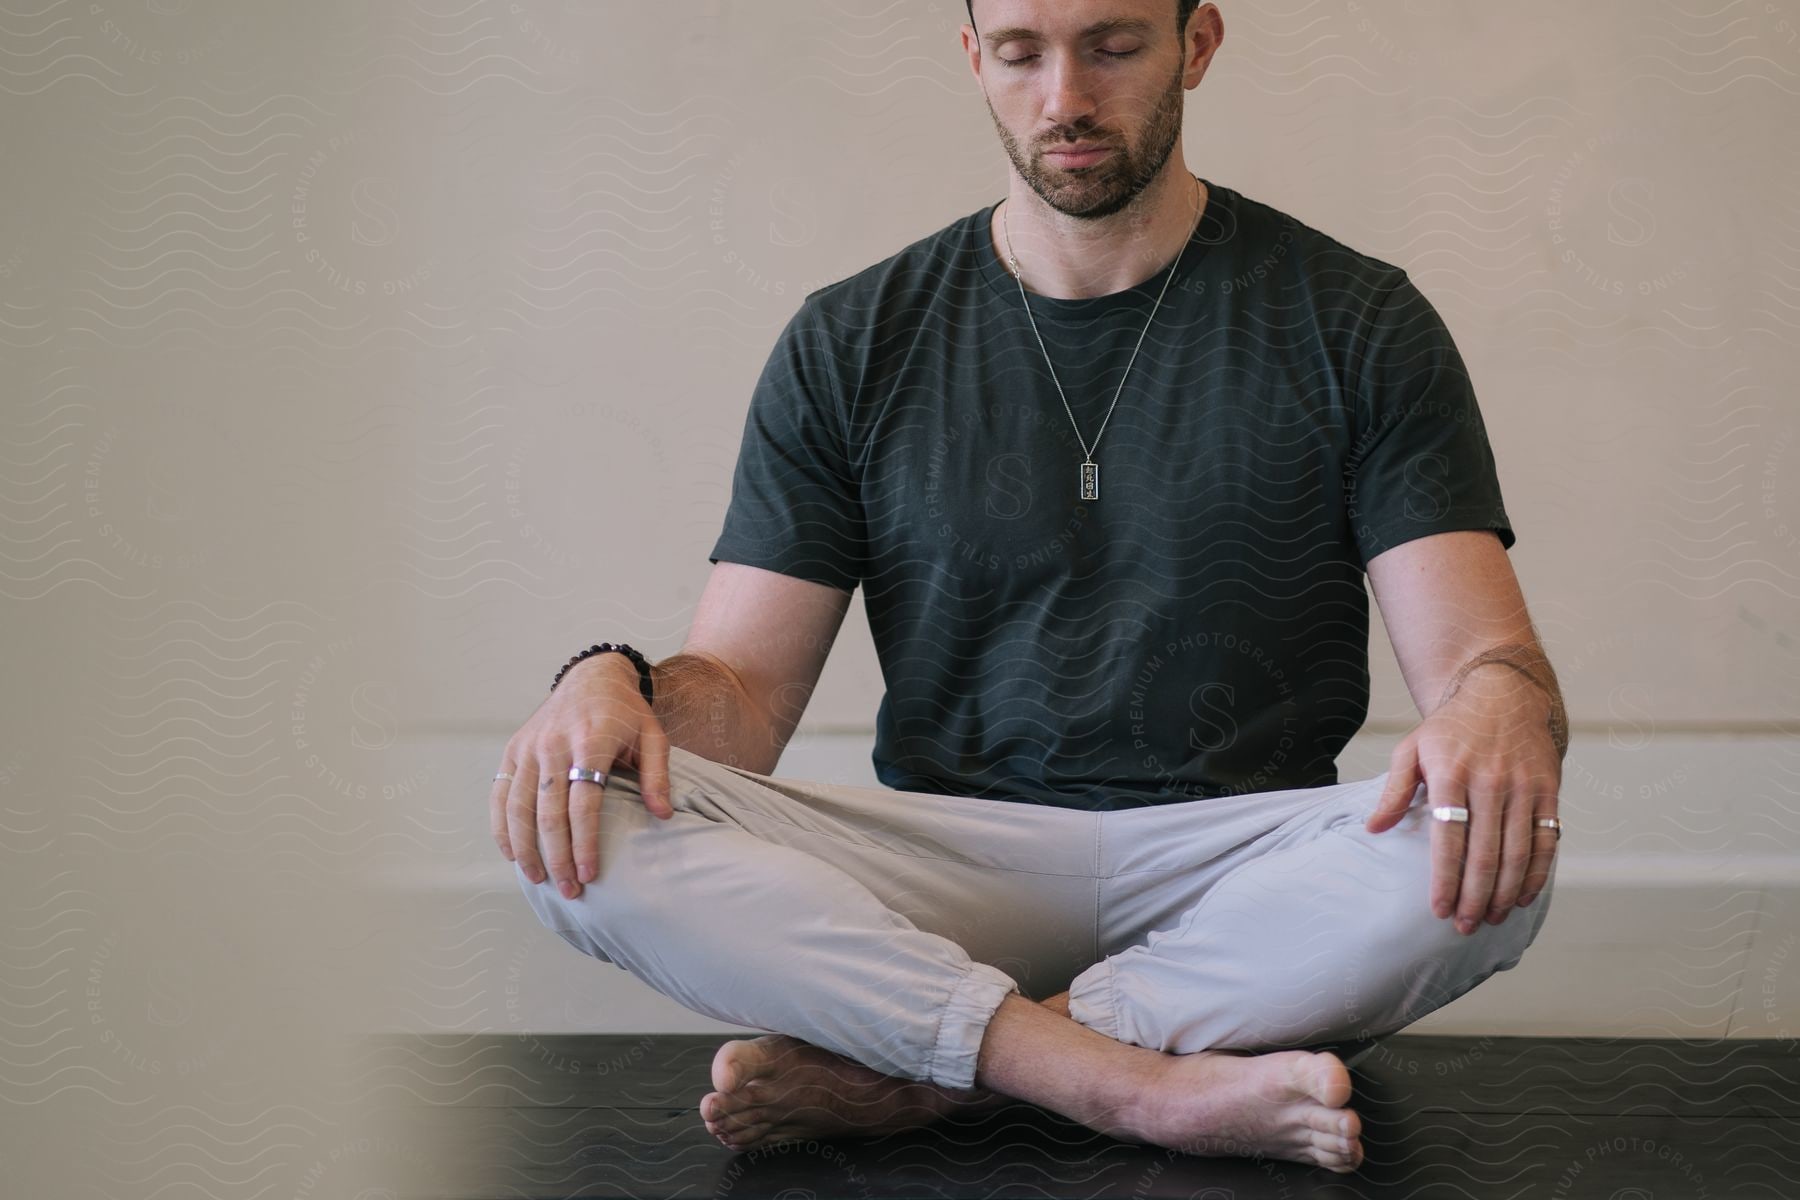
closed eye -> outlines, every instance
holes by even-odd
[[[1038,55],[1033,54],[1014,59],[999,58],[1000,62],[1009,67],[1018,67],[1039,57]],[[1141,47],[1130,51],[1114,52],[1100,50],[1096,52],[1109,58],[1120,59],[1130,57],[1140,52]]]

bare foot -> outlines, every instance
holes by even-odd
[[[1197,1155],[1267,1157],[1318,1165],[1340,1173],[1352,1172],[1363,1162],[1360,1116],[1347,1106],[1353,1092],[1348,1069],[1334,1053],[1297,1050],[1255,1054],[1217,1050],[1170,1056],[1135,1108],[1122,1116],[1122,1125],[1103,1132]]]
[[[1363,1119],[1350,1107],[1350,1069],[1331,1052],[1289,1051],[1254,1054],[1238,1051],[1200,1051],[1193,1054],[1171,1054],[1150,1087],[1143,1088],[1139,1107],[1123,1117],[1123,1126],[1104,1132],[1196,1155],[1223,1155],[1307,1162],[1345,1174],[1363,1164]]]
[[[952,1112],[975,1112],[1007,1102],[1008,1097],[982,1089],[959,1092],[928,1082],[894,1077],[786,1034],[723,1042],[711,1063],[714,1089],[701,1099],[700,1112],[708,1130],[729,1149],[746,1150],[790,1140],[843,1135],[873,1135],[929,1125]]]

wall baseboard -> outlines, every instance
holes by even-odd
[[[1565,826],[1553,911],[1522,962],[1410,1028],[1421,1034],[1800,1038],[1800,805],[1790,787],[1800,775],[1800,747],[1790,737],[1689,736],[1626,744],[1604,734],[1572,742],[1559,800]],[[754,1032],[688,1011],[613,965],[587,958],[541,927],[519,893],[512,868],[491,845],[483,806],[428,796],[407,835],[408,852],[372,858],[370,883],[404,927],[426,939],[425,953],[467,962],[473,972],[439,984],[396,980],[398,1008],[369,1026],[396,1031],[631,1032]],[[876,788],[866,734],[797,736],[776,773]],[[467,778],[480,779],[491,751],[475,737],[431,737],[417,747],[439,765],[469,763]],[[1396,737],[1359,737],[1340,758],[1340,779],[1368,778],[1383,772]],[[419,854],[420,839],[442,853]]]

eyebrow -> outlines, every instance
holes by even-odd
[[[1156,24],[1142,18],[1116,17],[1100,21],[1082,31],[1081,38],[1089,38],[1120,31],[1143,34],[1151,34],[1157,30]],[[1011,27],[988,33],[984,40],[993,48],[1015,40],[1043,40],[1043,35],[1037,31],[1022,27]]]

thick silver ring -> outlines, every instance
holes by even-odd
[[[1467,823],[1469,819],[1469,810],[1465,807],[1440,805],[1432,807],[1431,814],[1435,819],[1444,822],[1458,822]]]
[[[605,773],[597,770],[587,770],[577,766],[570,769],[568,778],[571,782],[586,781],[597,783],[603,786],[607,777]]]
[[[1534,826],[1553,829],[1556,833],[1556,840],[1560,841],[1562,834],[1562,824],[1559,818],[1552,817],[1540,817],[1534,819]]]
[[[502,780],[511,781],[515,778],[513,775],[505,772],[495,773],[493,778],[496,782]]]

